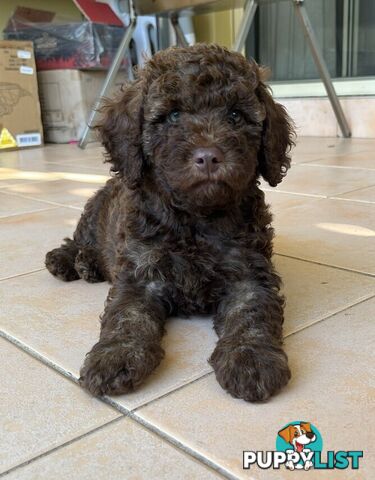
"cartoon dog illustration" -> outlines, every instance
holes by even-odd
[[[303,452],[307,454],[312,450],[304,447],[316,440],[316,436],[313,432],[311,428],[311,424],[306,422],[301,422],[300,424],[292,425],[286,427],[277,433],[287,442],[292,445],[294,450],[286,450],[287,453],[297,452],[299,453]],[[298,464],[297,462],[296,466],[291,460],[286,463],[286,467],[291,470],[304,468],[305,470],[309,470],[314,464],[310,461],[306,461],[304,465]]]

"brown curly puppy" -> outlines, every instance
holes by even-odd
[[[166,317],[179,314],[214,313],[214,329],[220,338],[209,361],[221,386],[234,396],[250,401],[265,400],[287,383],[290,377],[286,354],[282,351],[283,297],[279,294],[280,280],[271,263],[273,230],[270,226],[271,219],[258,179],[260,175],[273,187],[282,180],[290,164],[288,152],[293,142],[291,123],[283,107],[275,103],[263,82],[261,69],[241,55],[215,45],[197,45],[183,49],[173,48],[157,53],[138,74],[137,79],[126,87],[120,99],[105,106],[104,120],[98,128],[115,176],[87,203],[72,240],[47,254],[46,265],[51,273],[66,281],[82,278],[90,282],[109,280],[112,284],[103,315],[99,341],[88,354],[81,371],[80,383],[95,395],[124,393],[138,387],[159,364],[164,354],[161,344]]]

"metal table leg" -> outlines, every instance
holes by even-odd
[[[248,0],[246,4],[240,26],[233,46],[233,50],[239,52],[243,50],[246,39],[253,21],[254,17],[257,7],[257,2],[254,0]]]
[[[322,54],[319,48],[315,35],[304,4],[304,0],[293,0],[296,14],[300,21],[305,36],[310,48],[312,55],[321,78],[324,84],[332,107],[341,130],[343,136],[347,138],[351,136],[351,132],[345,116],[335,90],[327,67]]]
[[[115,79],[131,40],[136,24],[136,17],[132,18],[119,47],[114,58],[96,102],[91,111],[86,128],[85,129],[82,137],[79,143],[79,147],[83,149],[85,148],[88,142],[92,126],[94,126],[97,119],[100,114],[99,110],[102,98],[106,97]]]
[[[189,45],[182,30],[178,20],[178,15],[177,13],[173,13],[170,18],[171,19],[171,23],[175,32],[177,40],[178,45],[182,47],[188,47]]]

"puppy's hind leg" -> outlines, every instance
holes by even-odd
[[[79,279],[80,278],[75,268],[75,262],[78,252],[78,248],[76,244],[73,240],[66,238],[61,246],[52,250],[46,254],[45,264],[50,273],[60,279],[67,282]]]
[[[89,283],[93,283],[104,282],[106,278],[105,273],[105,269],[99,253],[96,248],[90,246],[86,246],[79,249],[78,253],[75,259],[74,267],[79,276],[79,277],[83,279]]]
[[[114,190],[113,183],[113,179],[110,179],[104,187],[96,193],[89,199],[81,216],[73,236],[73,240],[69,239],[65,239],[65,244],[47,253],[45,262],[48,270],[55,276],[65,281],[70,281],[82,278],[90,283],[103,281],[107,276],[103,261],[100,252],[100,246],[98,240],[98,232],[100,221],[100,215],[105,214],[106,206],[110,200]]]

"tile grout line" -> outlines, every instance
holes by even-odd
[[[200,377],[196,378],[190,382],[179,386],[165,394],[131,410],[121,405],[111,398],[106,396],[102,397],[97,397],[98,400],[112,407],[122,415],[111,421],[75,438],[22,463],[0,474],[0,477],[16,469],[29,464],[34,461],[89,435],[117,420],[124,418],[125,416],[130,418],[158,436],[168,443],[219,473],[230,480],[238,480],[238,478],[225,471],[221,466],[216,464],[170,435],[145,421],[135,413],[135,410],[147,405],[150,403],[181,389],[213,373],[209,372]],[[34,358],[39,361],[44,365],[52,369],[77,385],[78,381],[74,375],[53,362],[2,330],[0,330],[0,336]]]
[[[375,203],[375,201],[371,200],[363,200],[352,198],[334,197],[330,197],[330,199],[341,201],[351,202],[363,204],[372,205]],[[351,192],[346,192],[349,193],[353,193]]]
[[[285,193],[284,194],[292,195],[305,198],[309,198],[319,200],[336,200],[335,195],[342,195],[356,191],[366,189],[374,186],[372,183],[371,185],[367,185],[354,190],[347,191],[341,192],[336,192],[333,194],[303,194],[299,192],[295,192],[286,190],[275,190],[275,191],[268,189],[263,189],[263,192],[267,193],[267,192],[279,194]],[[293,206],[285,207],[288,209],[301,207],[305,205],[295,205]],[[265,198],[266,203],[268,198]],[[272,212],[272,205],[271,207],[271,214]]]
[[[87,172],[78,171],[82,169],[77,169],[77,171],[70,172],[62,171],[39,172],[39,173],[56,175],[54,178],[34,179],[20,179],[20,182],[1,185],[0,182],[0,189],[3,193],[6,189],[25,185],[37,186],[40,184],[46,184],[58,181],[77,181],[70,178],[65,177],[57,176],[59,174],[78,175],[95,176],[106,177],[100,182],[93,182],[99,185],[100,184],[104,184],[110,177],[109,173],[105,174],[91,171]],[[36,173],[39,171],[30,171],[23,169],[16,169],[21,172],[27,172]],[[63,171],[63,165],[59,164],[53,164],[53,166],[61,166]],[[7,193],[18,194],[18,192],[5,192]],[[67,167],[71,167],[73,165],[66,165]],[[2,168],[0,165],[0,170]]]
[[[77,377],[71,372],[65,369],[30,347],[26,344],[4,330],[0,328],[0,337],[11,343],[25,353],[30,355],[33,358],[39,361],[44,365],[50,368],[64,377],[77,385],[79,385]],[[194,378],[183,384],[171,389],[163,394],[131,409],[125,407],[112,398],[106,395],[101,397],[95,397],[104,403],[114,408],[119,412],[128,415],[131,411],[135,411],[157,400],[175,392],[213,373],[212,370]]]
[[[72,444],[115,423],[125,418],[123,415],[117,417],[74,438],[67,441],[31,458],[0,473],[0,478],[7,475],[36,461],[51,454]]]
[[[348,156],[352,156],[358,154],[364,154],[366,153],[371,154],[373,150],[369,150],[369,147],[361,147],[361,149],[357,151],[347,152],[346,153],[340,152],[324,152],[317,154],[318,156],[311,160],[309,160],[302,162],[298,162],[298,164],[315,162],[323,160],[332,159],[336,157]],[[293,160],[293,156],[298,157],[310,154],[309,152],[299,152],[293,154],[293,151],[296,147],[291,151],[292,157],[292,162]],[[336,141],[338,137],[334,137]]]
[[[336,168],[344,170],[358,170],[371,172],[375,172],[375,168],[362,167],[354,166],[338,165],[334,165],[318,164],[310,162],[300,162],[295,164],[290,168],[292,168],[296,166],[298,166],[304,167],[305,166],[317,168],[325,168],[334,169]],[[327,157],[323,158],[318,160],[326,160],[329,158]],[[332,159],[334,158],[333,156]]]
[[[164,398],[181,390],[187,386],[189,386],[213,374],[215,372],[212,370],[210,371],[205,373],[191,380],[184,384],[179,385],[175,388],[168,391],[155,398],[151,399],[140,405],[128,411],[132,412],[130,413],[135,413],[140,410],[154,402]]]
[[[25,199],[30,200],[46,203],[47,204],[56,207],[54,208],[60,207],[71,208],[83,210],[83,207],[79,207],[71,205],[64,204],[43,199],[43,200],[36,197],[32,196],[25,195],[13,192],[7,192],[8,195],[10,195]],[[35,213],[41,211],[39,210],[28,212],[24,212],[27,213]],[[12,216],[19,215],[23,215],[23,212],[18,214],[10,215]],[[47,210],[51,210],[49,209],[44,209],[43,211]],[[8,218],[6,217],[1,217],[4,218]],[[86,202],[88,199],[87,197]]]
[[[85,155],[85,154],[81,157],[76,160],[72,160],[72,156],[70,155],[63,158],[59,158],[55,160],[44,159],[42,160],[41,161],[48,165],[50,164],[62,166],[77,166],[77,168],[82,168],[77,165],[77,162],[79,162],[82,160],[86,161],[86,160],[90,162],[91,161],[95,162],[96,161],[101,160],[101,152],[96,153],[98,154],[92,153]],[[102,164],[105,165],[105,161],[103,160]],[[97,168],[95,167],[87,167],[90,168]]]
[[[39,361],[44,365],[50,368],[77,385],[79,385],[77,377],[71,372],[60,366],[24,343],[24,342],[18,339],[4,330],[0,328],[0,337],[11,343],[25,353],[29,354],[33,358]],[[105,403],[119,411],[120,413],[127,414],[132,411],[134,411],[152,402],[170,394],[207,376],[214,372],[210,371],[205,373],[190,380],[183,384],[171,389],[163,394],[131,409],[129,409],[118,403],[117,401],[106,395],[98,398]]]
[[[216,472],[220,474],[229,480],[239,480],[239,477],[236,476],[208,458],[201,454],[197,451],[189,447],[185,444],[174,437],[170,435],[166,432],[160,429],[155,425],[141,417],[134,411],[129,411],[129,418],[133,419],[136,422],[155,434],[168,443],[172,445],[205,465],[209,467]]]
[[[205,465],[215,472],[220,474],[230,480],[240,480],[229,472],[228,472],[219,465],[205,457],[176,439],[156,427],[130,411],[127,411],[126,413],[119,416],[80,435],[42,453],[30,459],[12,467],[0,473],[0,478],[19,469],[27,466],[44,457],[46,457],[53,453],[96,433],[126,418],[128,418],[142,427],[147,431],[153,433],[163,441],[190,457],[196,460],[201,464]]]
[[[270,193],[279,194],[283,194],[292,195],[305,198],[325,199],[329,198],[325,195],[321,194],[311,194],[296,192],[291,191],[287,190],[279,190],[271,189],[267,187],[264,188],[260,187],[261,188],[259,189],[265,193],[269,192]],[[293,207],[289,207],[287,208],[291,208]],[[267,198],[264,199],[267,200]]]
[[[275,250],[274,255],[275,256],[279,256],[281,257],[293,259],[317,265],[331,268],[361,275],[373,278],[375,277],[375,273],[368,273],[357,270],[351,269],[345,267],[341,267],[337,265],[332,264],[328,264],[300,257],[279,253]],[[276,236],[277,238],[277,233]]]
[[[344,195],[357,192],[363,190],[370,188],[373,188],[375,185],[375,184],[371,184],[363,187],[356,188],[356,189],[343,192],[341,192],[334,195]],[[335,198],[331,196],[330,198]],[[347,199],[350,200],[352,199]],[[375,170],[374,171],[375,173]]]
[[[22,351],[28,354],[33,358],[41,362],[42,364],[51,368],[55,371],[62,375],[66,378],[72,381],[76,384],[78,384],[78,380],[73,373],[66,370],[58,365],[54,362],[19,340],[15,337],[4,330],[0,328],[0,337],[6,340],[14,345]]]
[[[56,364],[24,343],[1,329],[0,330],[0,337],[11,343],[25,353],[30,355],[33,358],[39,361],[44,365],[50,368],[72,382],[79,386],[78,380],[74,374]],[[115,400],[107,396],[95,397],[100,401],[110,406],[120,413],[127,416],[133,411],[125,407],[120,404]],[[157,400],[162,397],[173,393],[173,392],[193,383],[206,376],[207,376],[213,372],[208,372],[183,385],[179,385],[176,389],[171,390],[165,394],[150,401],[133,409],[134,411],[139,408],[152,402]],[[173,443],[173,437],[171,437],[170,443]]]
[[[344,195],[352,193],[366,189],[375,187],[375,183],[357,188],[356,189],[342,192],[337,192],[331,195],[309,194],[305,194],[298,192],[287,191],[281,190],[272,190],[268,188],[260,188],[266,194],[269,192],[278,195],[286,194],[287,195],[291,195],[296,197],[300,197],[305,199],[328,200],[344,200],[350,202],[360,203],[373,204],[373,201],[359,200],[348,198],[341,198],[340,195]],[[292,205],[285,208],[289,210],[295,208],[299,208],[305,205]],[[272,203],[270,206],[272,215],[277,215],[277,213],[273,212]],[[267,202],[267,194],[265,197],[266,204]]]
[[[318,318],[319,319],[314,320],[309,323],[296,328],[283,337],[284,339],[289,337],[311,327],[326,320],[330,319],[334,316],[338,314],[346,311],[353,307],[357,306],[375,297],[375,292],[370,294],[362,297],[353,303],[344,307],[338,309],[326,316]]]
[[[27,215],[37,213],[42,213],[44,212],[53,210],[57,208],[57,206],[55,205],[48,204],[48,206],[46,206],[43,208],[39,209],[29,210],[21,212],[11,214],[7,215],[0,215],[0,221],[3,220],[21,215]]]
[[[30,271],[17,274],[8,276],[6,277],[0,278],[0,282],[23,276],[25,276],[42,271],[46,269],[45,267],[40,267],[42,268],[35,269]]]

